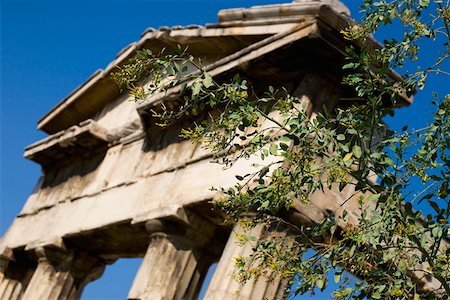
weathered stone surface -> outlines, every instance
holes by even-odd
[[[70,159],[82,157],[85,152],[94,152],[102,148],[106,148],[108,138],[105,130],[94,121],[89,119],[82,122],[67,129],[50,136],[25,148],[24,158],[25,157],[32,160],[40,164],[44,169],[48,169],[52,167],[63,165]]]
[[[39,246],[34,249],[38,258],[38,264],[23,295],[23,299],[44,300],[58,300],[62,299],[75,300],[80,298],[83,289],[86,284],[100,277],[104,269],[104,263],[98,259],[83,253],[74,252],[65,248],[62,243],[56,247],[55,245],[43,246]]]
[[[183,235],[184,231],[179,225],[169,221],[161,221],[153,220],[147,222],[146,226],[150,234],[150,242],[142,264],[136,276],[127,299],[151,300],[166,299],[196,299],[198,293],[200,289],[202,281],[206,274],[210,262],[205,255],[206,249],[202,249],[202,245],[195,240]],[[189,228],[186,230],[193,230]]]
[[[238,273],[235,263],[238,258],[245,258],[249,257],[254,253],[254,249],[260,239],[269,240],[276,236],[285,238],[284,243],[287,251],[291,247],[294,237],[284,226],[274,226],[266,229],[265,225],[260,224],[249,230],[245,230],[238,223],[234,228],[226,245],[223,253],[216,270],[210,283],[204,299],[209,300],[221,299],[240,300],[246,299],[251,300],[282,299],[285,292],[286,282],[282,280],[278,274],[273,274],[269,269],[260,277],[251,279],[242,285],[237,281]],[[240,245],[240,235],[256,238],[255,241]],[[256,260],[253,267],[257,267],[258,263]]]
[[[345,15],[349,16],[350,12],[348,8],[338,0],[297,0],[292,3],[279,5],[280,4],[274,5],[258,6],[247,8],[222,10],[219,14],[219,19],[222,24],[228,22],[249,22],[263,19],[266,22],[271,19],[280,20],[287,18],[292,18],[301,16],[318,14],[320,8],[325,5],[329,6],[334,10]]]
[[[251,160],[242,160],[235,164],[232,168],[224,170],[221,165],[213,164],[207,159],[198,161],[188,165],[183,168],[157,174],[153,176],[140,178],[134,181],[128,181],[123,184],[109,188],[69,201],[60,202],[56,205],[15,219],[12,225],[1,242],[14,247],[23,246],[33,241],[44,241],[50,237],[74,234],[78,232],[87,231],[132,219],[136,216],[145,212],[156,208],[174,204],[187,205],[214,198],[219,194],[209,189],[214,186],[231,187],[236,181],[235,174],[243,174],[253,171],[252,163],[261,163],[261,159]]]

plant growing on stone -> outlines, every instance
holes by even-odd
[[[136,101],[144,101],[154,95],[181,86],[178,105],[170,108],[163,106],[153,112],[163,127],[186,118],[195,119],[194,126],[182,129],[181,136],[201,143],[215,153],[216,161],[229,168],[238,160],[258,156],[262,162],[254,165],[254,173],[235,175],[238,182],[233,188],[219,190],[224,196],[213,202],[229,222],[245,221],[244,226],[261,223],[285,222],[291,211],[300,205],[308,205],[312,194],[330,190],[343,191],[350,188],[354,191],[340,206],[319,222],[295,227],[296,240],[293,247],[282,247],[284,240],[276,238],[258,242],[254,256],[238,258],[236,263],[240,271],[236,279],[244,282],[253,276],[262,276],[267,269],[282,275],[290,284],[286,293],[295,294],[326,288],[332,271],[334,281],[340,287],[333,293],[336,299],[358,298],[385,299],[399,299],[446,298],[450,293],[449,200],[450,162],[450,94],[430,95],[437,109],[432,120],[423,128],[408,131],[406,126],[398,132],[386,128],[382,118],[392,113],[398,101],[424,88],[428,76],[433,73],[448,77],[449,37],[450,10],[448,1],[430,0],[375,1],[365,0],[361,7],[364,13],[363,22],[352,24],[342,33],[352,46],[348,48],[347,63],[342,67],[349,72],[342,82],[355,91],[353,99],[343,99],[335,108],[325,107],[312,115],[308,102],[293,96],[281,87],[268,87],[263,93],[238,74],[227,81],[214,79],[197,59],[181,48],[169,54],[143,50],[128,64],[117,71],[113,76],[121,88],[129,91]],[[401,30],[400,38],[384,41],[383,47],[374,46],[371,35],[381,27],[391,27]],[[421,47],[428,42],[439,45],[437,52],[425,54],[434,61],[425,66]],[[358,206],[357,213],[345,209],[347,201],[353,201]],[[352,284],[343,269],[363,280]],[[419,68],[412,72],[402,71],[416,64]],[[241,236],[242,243],[251,242],[251,237]],[[391,70],[404,74],[397,78]],[[315,249],[314,254],[307,253],[305,249]],[[427,287],[427,280],[436,283]]]

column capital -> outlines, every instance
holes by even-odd
[[[66,246],[61,238],[49,244],[35,243],[26,247],[26,250],[33,251],[37,257],[38,265],[23,295],[23,299],[46,299],[50,300],[65,299],[78,299],[84,287],[87,283],[100,277],[103,272],[105,264],[102,260],[85,252],[75,248],[72,249]]]
[[[97,279],[101,277],[105,269],[106,263],[101,259],[86,252],[82,251],[76,251],[74,257],[74,258],[70,267],[70,271],[76,279],[81,279],[86,284]]]
[[[145,227],[148,233],[152,234],[161,233],[177,235],[184,235],[184,234],[186,230],[186,226],[177,222],[161,219],[153,219],[145,222]]]
[[[209,260],[205,258],[204,247],[200,247],[199,240],[192,237],[192,233],[190,233],[193,229],[186,224],[173,219],[165,218],[146,220],[145,227],[150,236],[149,245],[140,268],[129,292],[128,299],[137,300],[164,299],[194,299],[199,289],[199,285],[206,273]]]
[[[150,235],[150,243],[162,243],[162,240],[167,240],[180,249],[193,249],[196,245],[195,241],[191,240],[187,237],[186,233],[189,229],[185,225],[170,221],[166,220],[153,219],[155,220],[150,220],[145,223],[145,227],[147,231]]]
[[[38,263],[41,262],[46,261],[51,264],[60,268],[64,269],[69,267],[73,260],[74,256],[73,250],[67,249],[62,239],[61,238],[55,240],[48,244],[36,243],[37,244],[27,246],[25,250],[33,250],[37,258]]]
[[[0,272],[4,273],[8,267],[10,261],[14,261],[15,259],[14,254],[12,249],[8,247],[4,247],[0,249]]]
[[[34,251],[38,262],[47,262],[53,266],[61,270],[70,272],[74,278],[81,279],[87,278],[88,282],[97,279],[102,275],[105,266],[105,262],[99,258],[88,254],[87,252],[81,251],[67,247],[62,238],[58,237],[53,239],[50,243],[45,243],[37,242],[27,245],[25,249],[26,250]]]
[[[26,264],[29,262],[24,261],[20,254],[16,253],[9,247],[2,247],[0,250],[0,299],[18,300],[22,299],[22,294],[30,279],[33,273],[33,265]]]
[[[132,220],[132,224],[144,223],[147,231],[154,236],[156,233],[169,235],[173,237],[178,236],[184,237],[199,247],[204,247],[213,238],[216,227],[210,222],[198,216],[193,212],[181,206],[169,206],[151,210],[140,215]]]

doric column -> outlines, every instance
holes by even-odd
[[[100,277],[104,269],[104,263],[99,259],[80,252],[69,251],[64,247],[56,247],[50,246],[38,247],[34,249],[38,259],[38,265],[27,287],[23,296],[23,300],[74,300],[80,298],[83,288],[87,283]]]
[[[180,299],[186,300],[195,299],[198,293],[210,262],[204,255],[203,251],[199,245],[198,240],[191,238],[187,233],[190,229],[173,222],[157,220],[146,221],[146,228],[150,234],[150,242],[141,266],[138,271],[128,295],[128,300],[145,300]]]
[[[8,248],[0,253],[0,299],[17,300],[21,298],[26,287],[31,277],[32,273],[32,268],[20,263],[20,262],[15,261],[14,255],[11,249]]]
[[[251,256],[254,252],[254,249],[260,239],[269,239],[282,236],[287,239],[285,245],[287,249],[292,246],[293,238],[289,238],[289,232],[285,230],[280,231],[275,227],[266,228],[264,224],[259,224],[252,228],[244,230],[241,225],[236,224],[229,238],[212,279],[210,283],[204,299],[209,300],[223,299],[232,300],[261,300],[282,299],[286,285],[286,281],[282,280],[279,276],[274,276],[269,269],[261,276],[257,278],[253,278],[242,285],[237,281],[236,276],[238,276],[237,268],[235,263],[237,259],[242,257],[246,258]],[[242,236],[253,237],[257,238],[253,242],[242,245]]]

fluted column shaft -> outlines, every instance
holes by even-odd
[[[195,247],[195,243],[185,237],[177,230],[168,230],[158,221],[148,222],[147,227],[150,232],[150,242],[146,254],[128,295],[128,300],[145,300],[182,299],[184,300],[195,299],[198,293],[203,279],[207,271],[208,263],[204,259],[203,253]]]
[[[209,300],[223,299],[232,300],[261,300],[282,299],[286,285],[286,281],[282,280],[279,276],[273,276],[269,269],[264,275],[257,278],[253,278],[242,285],[235,279],[238,274],[235,262],[240,257],[248,257],[254,253],[254,248],[258,241],[263,238],[267,239],[268,234],[273,235],[274,231],[268,231],[264,224],[259,224],[249,230],[244,230],[242,226],[236,224],[229,238],[216,270],[210,283],[204,299]],[[239,240],[242,235],[256,237],[254,243],[239,244]],[[286,247],[292,246],[293,238],[290,242],[286,243]],[[288,232],[280,232],[280,234],[287,237]]]

